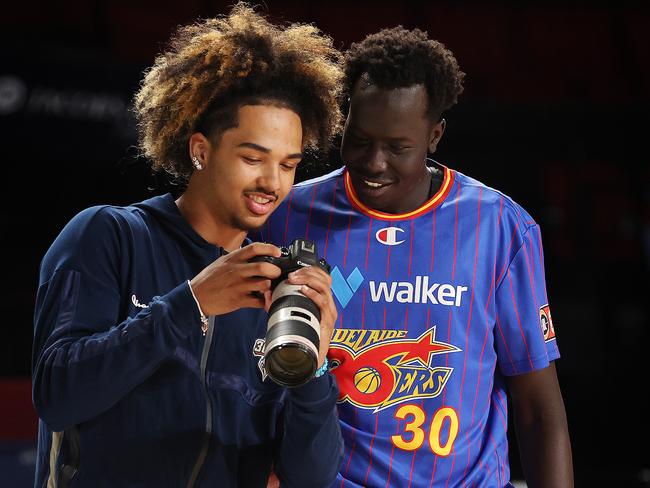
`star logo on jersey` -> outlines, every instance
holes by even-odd
[[[398,233],[400,234],[405,233],[403,229],[396,227],[387,227],[381,229],[377,231],[375,236],[377,241],[385,245],[391,246],[398,245],[404,242],[404,239],[398,241]]]
[[[435,325],[415,339],[407,339],[408,331],[401,330],[343,329],[336,329],[331,342],[328,356],[340,390],[339,402],[347,401],[361,408],[372,409],[377,412],[386,408],[409,400],[436,397],[442,392],[454,369],[450,367],[431,365],[433,356],[462,350],[454,345],[435,340]]]
[[[331,272],[332,282],[332,291],[335,296],[343,308],[345,308],[364,280],[364,278],[360,271],[355,267],[348,277],[345,279],[337,265]]]

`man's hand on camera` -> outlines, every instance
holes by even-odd
[[[316,266],[308,266],[288,274],[289,283],[302,286],[300,291],[309,298],[319,307],[321,315],[320,326],[320,342],[318,367],[322,366],[328,351],[334,327],[337,317],[337,310],[332,297],[331,288],[332,281],[331,276],[321,269]]]
[[[253,243],[219,258],[205,268],[191,280],[190,284],[202,310],[205,315],[221,315],[242,308],[251,307],[268,309],[271,295],[271,280],[280,276],[281,271],[277,266],[263,261],[250,263],[250,259],[256,256],[264,255],[276,257],[280,257],[280,249],[272,244],[260,243]]]

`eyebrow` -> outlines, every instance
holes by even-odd
[[[410,143],[413,141],[407,136],[400,136],[396,137],[390,137],[384,138],[390,142],[403,142]],[[351,129],[353,136],[360,137],[369,137],[369,135],[362,130],[356,127],[352,126],[352,129]]]
[[[248,148],[267,154],[268,154],[272,151],[270,149],[251,142],[243,142],[236,147],[244,147]],[[296,153],[290,154],[285,157],[288,159],[301,159],[303,156],[303,152]]]

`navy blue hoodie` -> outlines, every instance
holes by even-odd
[[[295,389],[282,389],[264,377],[259,358],[266,327],[266,311],[249,308],[210,318],[209,332],[203,336],[198,309],[187,282],[224,252],[201,238],[181,215],[169,194],[126,207],[101,206],[84,210],[68,223],[42,260],[36,305],[33,357],[33,400],[40,418],[36,478],[37,488],[56,480],[56,486],[92,486],[169,487],[192,486],[264,486],[272,463],[284,486],[328,486],[335,477],[341,460],[342,444],[335,407],[338,390],[330,373]]]

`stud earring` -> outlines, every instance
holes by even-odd
[[[192,156],[191,161],[192,159],[193,166],[199,171],[203,169],[203,166],[199,160],[196,156]]]

